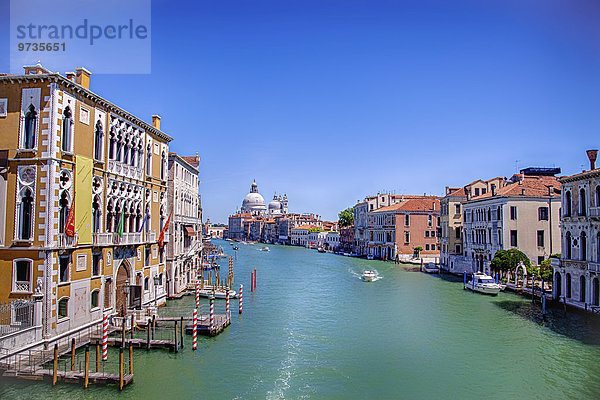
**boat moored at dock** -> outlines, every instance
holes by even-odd
[[[495,282],[494,278],[486,274],[482,273],[474,273],[472,279],[466,283],[465,288],[479,293],[495,296],[502,290],[501,286]]]

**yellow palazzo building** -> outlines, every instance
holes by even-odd
[[[172,138],[160,130],[160,116],[154,115],[151,125],[89,90],[91,73],[82,67],[64,76],[49,71],[39,65],[25,67],[24,75],[0,74],[0,304],[22,299],[38,301],[40,311],[31,322],[14,312],[9,321],[2,317],[0,347],[20,344],[5,333],[24,323],[30,327],[30,342],[81,328],[102,318],[103,313],[144,313],[146,308],[162,304],[166,299],[165,253],[158,243],[160,231],[167,219],[167,177],[168,145]],[[76,236],[67,236],[64,227],[73,206]]]

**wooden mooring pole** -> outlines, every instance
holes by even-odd
[[[133,345],[134,344],[130,343],[129,348],[129,374],[133,374]]]
[[[148,319],[147,328],[147,337],[146,348],[148,352],[150,349],[151,331],[151,319]]]
[[[126,334],[125,336],[126,322],[126,317],[123,317],[122,322],[122,330],[121,334],[122,338],[121,347],[124,348],[125,346],[125,340]]]
[[[147,351],[150,350],[150,346],[151,334],[150,329],[151,331],[151,319],[149,318],[147,322],[147,336],[146,349]]]
[[[54,351],[53,368],[53,378],[52,385],[55,386],[57,382],[57,372],[58,352],[58,344],[56,343],[54,347]]]
[[[177,321],[174,321],[174,350],[176,354],[178,351],[178,331],[177,327],[178,325]]]
[[[185,317],[181,316],[180,323],[180,338],[181,348],[184,348],[184,318]]]
[[[89,377],[89,345],[86,345],[85,352],[85,363],[84,382],[84,388],[86,388],[88,387]]]
[[[132,313],[131,320],[131,330],[130,335],[131,339],[134,339],[135,320],[135,317]]]
[[[74,371],[75,359],[75,340],[76,339],[72,338],[71,343],[71,371]]]
[[[100,347],[99,342],[100,341],[96,340],[96,372],[99,372],[100,366]]]
[[[120,347],[119,362],[119,390],[122,390],[124,385],[124,377],[123,358],[123,347]]]

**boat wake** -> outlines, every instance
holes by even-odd
[[[362,280],[362,272],[360,273],[357,272],[351,268],[348,269],[348,270],[352,276],[360,280]],[[379,281],[377,280],[383,279],[383,276],[380,276],[378,271],[374,269],[372,270],[375,274],[375,276],[372,280],[372,282]]]

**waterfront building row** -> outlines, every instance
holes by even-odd
[[[171,243],[171,234],[179,238],[172,227],[161,235],[174,205],[183,209],[199,208],[197,177],[195,183],[196,192],[179,202],[169,198],[169,170],[169,143],[174,139],[160,130],[160,116],[154,114],[151,125],[90,90],[91,73],[82,67],[65,76],[49,71],[39,65],[25,67],[24,75],[0,74],[0,206],[0,301],[16,306],[35,301],[36,316],[20,316],[12,308],[7,318],[3,315],[0,333],[0,348],[15,348],[25,343],[49,339],[98,321],[107,313],[123,315],[132,313],[140,317],[164,302],[175,278],[173,271],[168,269],[164,243]]]

